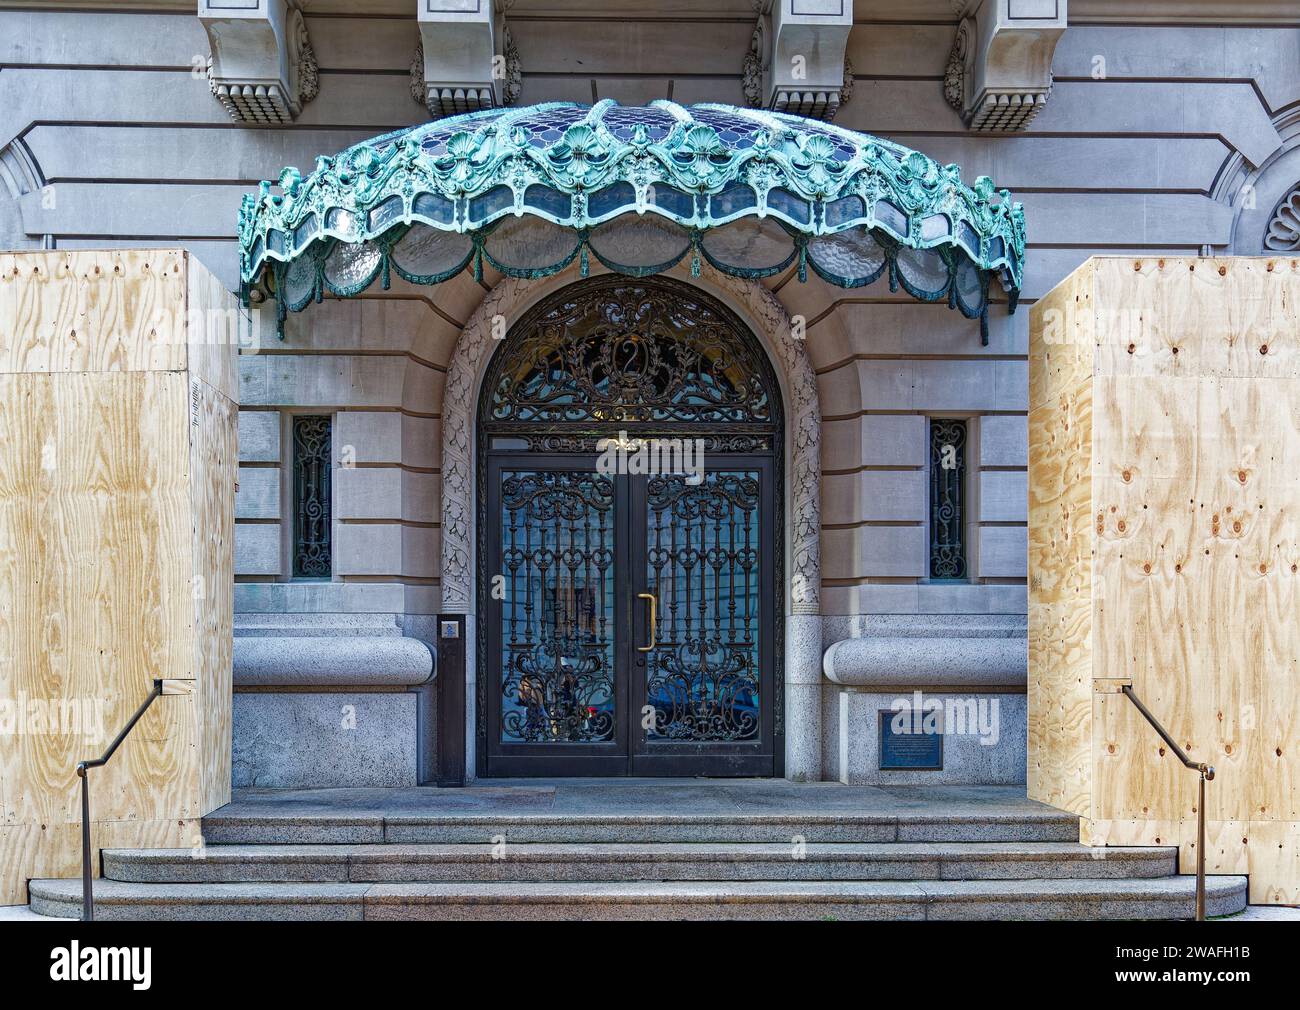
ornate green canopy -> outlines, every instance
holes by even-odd
[[[281,320],[326,293],[350,297],[379,279],[387,287],[394,272],[411,283],[436,284],[471,266],[479,276],[484,261],[510,276],[537,277],[557,272],[579,258],[584,274],[592,255],[612,270],[639,276],[666,270],[690,255],[696,274],[702,258],[722,271],[746,277],[767,277],[797,264],[801,281],[810,268],[829,283],[853,289],[888,275],[888,284],[924,301],[945,301],[980,323],[986,339],[990,280],[1003,284],[1014,312],[1023,274],[1025,227],[1022,207],[983,176],[968,188],[958,170],[888,141],[798,117],[718,105],[684,107],[663,100],[635,108],[604,101],[592,106],[558,103],[466,114],[391,133],[317,160],[317,169],[305,178],[293,167],[283,170],[278,194],[267,181],[244,199],[240,217],[241,277],[245,299],[274,296]]]

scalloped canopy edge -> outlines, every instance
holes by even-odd
[[[689,254],[696,273],[702,259],[731,274],[766,277],[797,263],[801,280],[809,267],[831,284],[857,288],[887,274],[890,285],[925,301],[945,301],[986,326],[990,280],[1001,282],[1014,312],[1023,276],[1025,243],[1024,209],[984,176],[968,187],[957,168],[883,139],[795,116],[710,104],[685,107],[666,101],[628,108],[607,100],[592,106],[563,103],[481,111],[419,125],[362,142],[333,157],[320,157],[310,176],[285,168],[276,193],[269,181],[244,198],[239,221],[241,283],[246,300],[257,290],[274,295],[282,318],[328,292],[346,297],[396,273],[414,283],[437,283],[471,266],[481,275],[483,261],[512,276],[543,277],[594,255],[613,270],[640,276],[669,268]]]

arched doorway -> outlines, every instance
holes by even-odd
[[[783,620],[782,402],[774,371],[757,339],[731,309],[694,287],[665,278],[638,279],[609,275],[568,286],[537,304],[512,327],[488,365],[478,400],[478,672],[483,711],[477,750],[481,775],[782,775]]]

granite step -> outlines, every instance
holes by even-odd
[[[191,884],[96,882],[96,918],[103,920],[257,919],[482,920],[593,920],[782,919],[786,920],[915,919],[1189,919],[1194,913],[1194,878],[1173,876],[1155,879],[1081,880],[690,882],[224,883]],[[79,880],[44,880],[31,882],[31,908],[43,915],[75,916],[81,897]],[[1207,881],[1207,910],[1210,915],[1234,914],[1246,906],[1246,878],[1220,875]]]
[[[1177,872],[1176,847],[1091,848],[1070,842],[888,843],[810,843],[797,849],[789,843],[652,843],[556,844],[552,843],[428,845],[388,844],[336,845],[209,845],[197,857],[192,849],[106,849],[103,853],[103,875],[110,880],[135,883],[374,882],[742,881],[951,880],[1029,879],[1127,879],[1163,877]]]
[[[925,812],[858,814],[852,812],[682,815],[672,814],[563,814],[457,814],[299,813],[214,814],[203,819],[203,835],[208,844],[484,844],[502,835],[511,843],[764,843],[789,844],[798,836],[808,843],[1078,842],[1078,816],[1045,808],[960,814]]]

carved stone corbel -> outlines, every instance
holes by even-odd
[[[1057,44],[1067,25],[1067,0],[955,0],[954,7],[961,18],[944,76],[944,96],[972,130],[990,132],[1013,132],[1025,129],[1047,103],[1052,87],[1052,59]]]
[[[286,124],[294,120],[319,91],[318,69],[307,31],[305,20],[296,0],[198,0],[198,15],[209,39],[210,53],[207,69],[211,91],[235,121],[259,124]]]
[[[853,69],[845,54],[852,23],[852,3],[848,0],[760,0],[754,4],[758,15],[749,51],[744,58],[742,88],[749,106],[828,120],[833,118],[852,90]]]
[[[504,15],[514,0],[483,0],[470,12],[463,0],[420,0],[417,11],[420,36],[410,70],[410,88],[413,99],[427,108],[431,115],[438,117],[514,104],[523,86],[520,53],[504,21]]]

